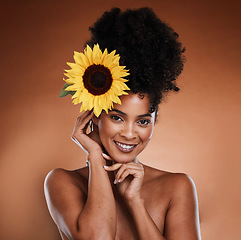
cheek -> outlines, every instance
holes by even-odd
[[[98,127],[99,129],[99,135],[102,143],[106,141],[108,137],[109,138],[112,138],[116,134],[118,130],[117,130],[115,125],[114,125],[109,121],[105,120],[103,121],[99,121]]]
[[[140,137],[142,138],[143,142],[145,141],[149,142],[149,141],[151,138],[153,133],[154,127],[149,127],[151,128],[145,129],[141,132],[140,133]]]

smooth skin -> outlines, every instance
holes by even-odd
[[[98,119],[89,111],[84,112],[76,121],[72,138],[77,144],[87,152],[88,156],[89,166],[72,171],[60,169],[55,169],[48,174],[45,181],[45,195],[50,213],[58,228],[63,239],[101,239],[130,240],[134,239],[141,240],[149,239],[154,240],[197,240],[201,239],[200,234],[197,198],[195,187],[190,177],[181,173],[171,173],[155,169],[140,163],[137,158],[138,154],[144,150],[151,138],[154,129],[156,114],[149,112],[149,101],[148,96],[141,97],[137,94],[130,93],[121,97],[122,105],[114,104],[114,108],[108,114],[103,111]],[[94,120],[93,131],[89,134],[85,134],[90,120]]]

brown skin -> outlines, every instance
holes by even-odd
[[[89,166],[72,171],[56,169],[49,173],[45,182],[45,193],[48,206],[52,217],[57,225],[63,239],[147,239],[190,240],[201,239],[200,234],[196,191],[193,182],[187,175],[170,173],[152,168],[142,164],[137,159],[138,154],[145,149],[152,135],[155,123],[155,113],[149,114],[149,100],[147,96],[142,99],[139,95],[130,93],[121,97],[122,105],[114,104],[114,109],[107,114],[103,112],[98,119],[89,112],[83,113],[77,120],[72,137],[74,141],[88,153]],[[94,130],[90,135],[86,135],[86,127],[91,119],[95,121]]]

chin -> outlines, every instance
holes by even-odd
[[[137,155],[133,156],[134,155],[130,156],[130,154],[111,154],[110,152],[109,157],[110,155],[113,160],[114,161],[118,163],[124,163],[135,162],[137,157]]]
[[[113,160],[117,163],[124,163],[135,162],[135,159],[115,159]]]

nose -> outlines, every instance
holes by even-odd
[[[122,129],[120,133],[120,135],[126,139],[127,140],[131,140],[136,138],[136,133],[137,135],[136,130],[134,124],[130,123],[126,123],[128,124],[124,124]]]

